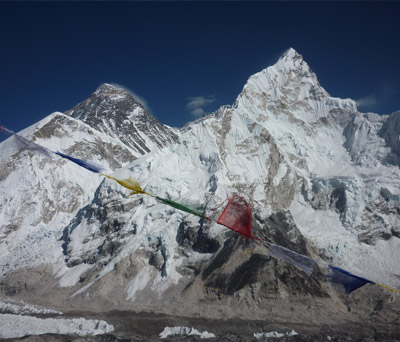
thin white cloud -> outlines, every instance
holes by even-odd
[[[387,107],[389,103],[398,103],[398,99],[400,95],[400,91],[399,87],[391,83],[384,81],[379,81],[376,89],[373,93],[368,96],[363,97],[359,99],[355,100],[357,105],[358,106],[363,108],[363,110],[373,111],[378,110],[376,111],[382,110],[381,107]]]
[[[196,108],[192,110],[191,113],[192,115],[196,117],[200,117],[204,115],[205,113],[204,109],[200,108]]]
[[[136,101],[140,103],[147,111],[151,113],[152,111],[148,104],[148,103],[144,98],[140,96],[132,90],[122,85],[115,83],[110,83],[113,85],[122,88],[128,92],[135,100]]]
[[[355,101],[357,105],[357,106],[362,107],[366,109],[371,109],[376,106],[378,101],[376,97],[377,96],[371,95],[357,99]]]
[[[196,118],[203,116],[207,114],[206,107],[216,101],[215,96],[211,95],[213,96],[203,96],[189,97],[187,100],[189,101],[186,106],[192,116]]]

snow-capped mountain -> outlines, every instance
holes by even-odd
[[[102,177],[96,176],[72,163],[55,155],[49,156],[25,149],[15,137],[11,137],[1,144],[0,157],[0,187],[2,195],[0,199],[0,218],[1,226],[0,235],[3,242],[0,247],[1,268],[4,273],[16,268],[48,262],[54,255],[51,247],[58,245],[56,241],[61,237],[63,228],[76,215],[77,211],[88,203],[92,199],[97,188],[102,181]],[[105,168],[106,173],[127,165],[141,155],[141,150],[124,144],[118,136],[117,122],[122,122],[133,130],[138,137],[138,143],[147,151],[176,140],[176,135],[171,128],[164,126],[137,104],[124,89],[108,85],[102,85],[91,97],[77,108],[84,106],[94,97],[98,102],[100,110],[106,101],[116,114],[114,124],[111,116],[104,119],[105,124],[111,125],[106,134],[101,131],[102,127],[100,121],[81,120],[59,112],[54,113],[21,132],[23,136],[55,152],[59,151],[75,157],[95,162]],[[160,136],[153,137],[159,131],[163,132]],[[120,94],[116,99],[110,94]]]
[[[398,161],[398,115],[386,116],[359,112],[354,100],[331,97],[322,87],[306,62],[295,50],[289,49],[276,64],[250,77],[233,106],[224,106],[214,113],[187,125],[178,131],[148,121],[143,108],[126,91],[106,85],[66,114],[52,114],[61,119],[59,129],[45,130],[47,119],[21,133],[50,148],[57,146],[64,151],[106,165],[117,179],[134,178],[150,193],[192,206],[207,204],[207,210],[212,213],[232,192],[247,197],[253,209],[253,231],[257,236],[318,260],[329,262],[369,279],[395,287],[400,287],[399,214],[400,188]],[[40,256],[40,264],[50,265],[45,270],[47,286],[38,277],[29,278],[28,286],[37,296],[51,291],[49,302],[99,310],[106,308],[130,309],[212,317],[239,317],[248,312],[252,318],[264,318],[266,312],[282,317],[289,314],[301,320],[304,310],[293,308],[297,302],[303,305],[311,298],[324,307],[310,310],[309,319],[328,322],[353,317],[331,292],[322,277],[309,277],[293,266],[271,257],[265,245],[241,239],[238,235],[217,224],[204,222],[197,217],[171,208],[146,195],[127,196],[129,192],[111,180],[94,179],[91,174],[63,161],[44,161],[44,157],[27,152],[13,154],[12,140],[1,143],[2,165],[10,165],[1,173],[1,185],[6,193],[23,178],[25,186],[18,191],[31,194],[41,188],[48,194],[62,188],[60,182],[71,182],[81,191],[79,203],[71,190],[65,204],[77,203],[63,215],[56,206],[60,199],[53,199],[44,206],[53,213],[53,221],[43,219],[45,213],[27,208],[23,214],[18,211],[22,202],[31,203],[25,198],[3,197],[1,209],[2,231],[0,264],[10,287],[32,274],[23,270],[12,273],[10,268],[37,267],[39,263],[32,256],[43,252],[39,247],[27,253],[13,242],[14,235],[23,237],[34,236],[28,246],[43,246],[43,240],[53,248]],[[87,139],[90,146],[96,143],[110,144],[121,151],[119,157],[85,153],[77,142]],[[29,166],[33,173],[25,175],[22,164],[34,159]],[[44,233],[38,236],[34,218],[39,220]],[[34,194],[32,207],[46,195]],[[46,177],[46,188],[37,182]],[[65,172],[57,168],[57,164],[65,164]],[[22,220],[15,228],[11,222]]]

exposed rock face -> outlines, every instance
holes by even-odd
[[[362,223],[355,228],[360,232],[359,237],[360,242],[374,245],[379,240],[389,240],[393,237],[400,238],[400,229],[398,225],[393,225],[392,222],[396,222],[400,213],[400,197],[397,195],[393,195],[388,189],[382,188],[379,195],[372,201],[366,205],[362,215]]]
[[[161,148],[178,141],[178,135],[169,127],[159,122],[155,117],[148,113],[142,105],[127,91],[119,87],[108,84],[103,84],[87,99],[70,110],[65,113],[84,122],[95,129],[121,141],[125,145],[132,149],[140,155],[147,153],[156,148]]]
[[[217,112],[187,125],[179,131],[159,124],[126,90],[105,84],[85,101],[68,112],[41,123],[26,135],[49,147],[56,141],[63,151],[104,164],[109,170],[118,167],[113,176],[119,179],[134,178],[150,193],[193,207],[202,207],[213,220],[205,220],[165,205],[146,195],[127,196],[128,192],[111,180],[84,176],[66,162],[58,160],[64,171],[32,154],[29,158],[39,159],[31,166],[36,176],[30,178],[29,187],[41,189],[33,180],[42,177],[43,192],[59,187],[75,198],[81,196],[80,200],[68,200],[67,214],[60,219],[63,193],[47,202],[37,216],[51,250],[40,257],[40,263],[52,265],[44,272],[54,292],[53,301],[59,305],[73,305],[78,308],[98,310],[103,308],[152,311],[190,316],[200,315],[220,318],[249,316],[262,319],[266,316],[304,320],[304,307],[308,308],[308,319],[318,323],[358,318],[349,312],[346,301],[336,296],[326,284],[323,267],[328,262],[365,277],[394,286],[399,284],[399,263],[400,183],[397,166],[389,165],[387,159],[390,148],[395,151],[395,141],[388,138],[396,135],[386,126],[391,117],[359,113],[354,101],[331,97],[320,85],[316,77],[302,57],[291,48],[276,64],[250,77],[233,106],[222,107]],[[254,235],[321,262],[310,277],[297,268],[274,257],[265,244],[245,239],[214,222],[222,210],[226,196],[238,192],[252,204]],[[7,274],[14,267],[23,267],[35,251],[24,254],[27,247],[21,240],[33,232],[29,229],[19,236],[20,246],[9,248],[13,231],[23,231],[30,208],[18,213],[18,203],[9,201],[1,207],[6,233],[2,235],[2,271]],[[4,185],[19,170],[28,151],[21,158],[7,156],[0,173]],[[35,231],[34,235],[38,252],[44,250],[43,243]],[[41,294],[40,280],[28,287]],[[10,275],[8,288],[12,288],[14,275]],[[28,291],[18,287],[21,298]],[[29,266],[38,266],[35,259]]]
[[[391,150],[389,154],[386,157],[385,161],[390,164],[396,165],[400,165],[400,142],[399,138],[400,134],[400,110],[390,115],[384,123],[378,133],[380,137],[381,137],[385,140],[386,144]]]
[[[105,141],[103,137],[95,130],[90,126],[83,125],[80,121],[71,119],[67,116],[60,113],[51,120],[38,129],[33,136],[34,141],[40,141],[56,137],[61,140],[75,135],[75,139],[69,147],[63,150],[66,154],[87,160],[92,160],[96,159],[104,161],[103,163],[108,163],[111,169],[117,169],[126,165],[136,159],[132,150],[127,146],[120,144],[116,141]],[[78,137],[82,137],[81,141]]]

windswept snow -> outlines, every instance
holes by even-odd
[[[0,302],[0,312],[5,312],[15,314],[25,315],[34,314],[55,314],[60,315],[63,313],[62,312],[42,307],[34,305],[22,303],[5,303],[1,301]]]
[[[206,331],[204,332],[200,332],[196,329],[192,327],[191,328],[187,327],[178,326],[176,327],[165,327],[164,329],[159,335],[161,339],[176,335],[186,335],[190,336],[191,335],[195,335],[200,336],[201,339],[213,338],[217,337],[212,333],[210,333]]]
[[[0,314],[0,338],[18,338],[31,335],[56,334],[86,336],[100,335],[113,331],[115,328],[104,321],[98,320],[89,320],[82,318],[65,319],[63,318],[39,318],[30,316],[26,316],[9,314]]]
[[[276,331],[269,332],[255,333],[254,332],[254,337],[258,339],[265,338],[280,338],[285,336],[290,337],[296,336],[299,334],[293,330],[292,330],[285,333],[280,333]]]
[[[0,314],[0,338],[18,338],[30,335],[55,334],[61,334],[66,335],[71,334],[80,336],[97,335],[104,334],[113,331],[114,327],[106,322],[101,320],[89,320],[82,318],[41,318],[30,316],[34,314],[45,315],[62,315],[62,312],[35,305],[28,304],[21,302],[7,303],[0,301],[0,312],[5,312]]]

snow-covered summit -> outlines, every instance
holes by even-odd
[[[103,83],[98,87],[94,93],[95,94],[99,96],[108,96],[115,99],[116,98],[120,98],[125,97],[129,95],[128,91],[122,87],[107,83]]]
[[[300,54],[296,52],[293,48],[290,48],[275,64],[250,77],[243,89],[237,100],[236,105],[254,113],[254,118],[268,111],[272,112],[276,115],[284,114],[294,120],[300,120],[308,124],[312,124],[317,122],[322,118],[326,118],[334,116],[336,111],[341,110],[347,113],[343,114],[339,121],[348,121],[348,114],[357,112],[357,108],[355,102],[349,99],[341,99],[331,97],[320,84],[316,76]]]

